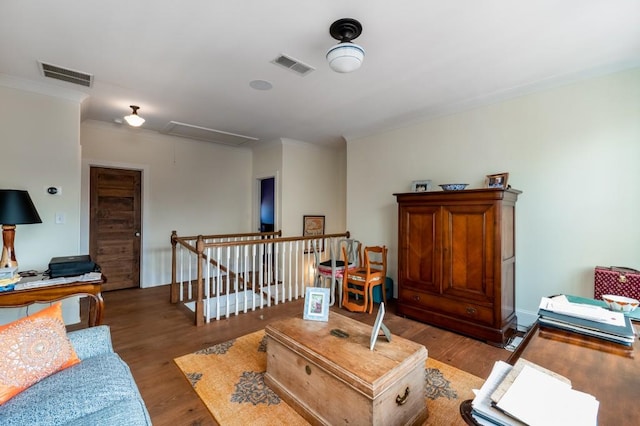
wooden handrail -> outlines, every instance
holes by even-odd
[[[186,236],[178,237],[176,233],[177,238],[184,240],[194,240],[201,236],[204,239],[233,238],[253,237],[268,236],[281,236],[282,232],[281,230],[277,230],[279,231],[265,232],[247,233],[225,234],[204,235]],[[176,231],[172,231],[172,234]]]
[[[178,244],[197,257],[195,292],[195,319],[196,325],[202,325],[204,321],[204,301],[205,297],[204,278],[204,273],[206,262],[232,277],[236,275],[231,269],[220,263],[219,259],[209,258],[208,249],[222,248],[229,249],[233,247],[243,247],[253,245],[279,245],[291,242],[303,242],[305,247],[307,241],[332,239],[344,237],[350,238],[350,232],[307,236],[281,237],[281,231],[262,233],[251,233],[216,235],[179,237],[174,229],[171,234],[172,254],[170,303],[178,303],[182,298],[181,290],[182,286],[177,279],[177,254],[176,250]],[[224,239],[225,241],[206,242],[206,239]],[[245,285],[243,276],[238,276],[239,284]],[[234,238],[249,238],[242,240],[231,240]]]

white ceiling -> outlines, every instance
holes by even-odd
[[[143,128],[161,131],[172,121],[258,138],[261,142],[283,137],[315,143],[330,144],[435,116],[604,73],[640,66],[640,0],[349,0],[235,0],[135,0],[57,0],[1,0],[0,5],[0,73],[19,81],[85,92],[88,96],[83,105],[81,118],[111,122],[128,114],[130,104],[140,105],[140,115],[147,118]],[[331,72],[324,57],[328,48],[337,42],[328,34],[331,22],[347,16],[361,21],[364,33],[355,41],[367,51],[362,68],[350,74]],[[38,60],[94,75],[93,87],[86,88],[41,76]],[[304,78],[269,62],[283,53],[316,68]],[[274,88],[264,92],[250,88],[251,80],[267,80]]]

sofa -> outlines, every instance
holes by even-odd
[[[128,366],[113,350],[109,326],[97,326],[67,333],[80,362],[48,376],[15,396],[0,406],[0,425],[36,425],[111,426],[115,425],[124,426],[152,425],[149,414]]]

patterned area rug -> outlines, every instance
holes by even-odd
[[[218,423],[222,425],[308,425],[307,422],[265,385],[263,376],[266,369],[266,341],[263,330],[180,357],[174,360]],[[459,414],[459,406],[462,401],[473,398],[472,389],[480,389],[484,380],[448,365],[429,358],[425,366],[427,385],[425,392],[425,399],[430,413],[426,425],[465,425]]]

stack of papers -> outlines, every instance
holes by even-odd
[[[508,426],[515,425],[547,426],[560,425],[596,425],[599,402],[591,395],[573,389],[569,380],[525,360],[519,360],[514,367],[501,361],[496,362],[491,374],[483,386],[478,392],[472,404],[472,415],[479,424]]]
[[[570,331],[589,336],[595,337],[627,346],[631,346],[635,340],[635,333],[630,319],[619,312],[613,312],[600,306],[572,303],[564,296],[559,296],[552,298],[542,298],[540,303],[538,312],[540,325]]]
[[[50,279],[46,279],[22,282],[15,285],[15,290],[23,290],[35,288],[52,286],[56,285],[67,284],[78,282],[83,282],[96,281],[101,279],[102,275],[100,272],[90,272],[85,274],[77,276],[71,277],[61,277]]]
[[[4,291],[8,291],[13,289],[15,284],[21,279],[20,275],[17,272],[17,267],[5,267],[0,269],[0,292]]]

